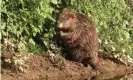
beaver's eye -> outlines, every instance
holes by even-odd
[[[60,22],[61,21],[57,21],[56,24],[59,24]]]

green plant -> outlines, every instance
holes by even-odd
[[[9,39],[9,40],[13,38],[17,41],[17,45],[18,51],[22,51],[33,52],[37,54],[43,51],[51,53],[60,53],[60,48],[58,48],[55,41],[56,39],[58,39],[53,37],[57,34],[55,33],[55,29],[56,23],[55,25],[57,15],[61,9],[65,7],[69,7],[73,9],[74,11],[86,14],[87,15],[91,16],[95,23],[97,27],[97,31],[99,35],[100,51],[109,55],[114,56],[120,57],[124,55],[133,57],[133,19],[132,6],[128,3],[132,0],[80,0],[67,0],[69,1],[63,0],[15,0],[17,1],[9,0],[5,0],[3,1],[2,2],[1,18],[2,23],[1,27],[2,33],[2,39],[4,38]],[[42,46],[37,46],[40,45]]]
[[[99,35],[100,49],[103,53],[108,53],[106,54],[114,56],[116,55],[120,55],[116,57],[119,57],[123,55],[128,55],[133,56],[133,40],[132,34],[133,30],[132,26],[133,22],[133,15],[131,11],[131,8],[126,5],[124,0],[94,0],[96,1],[91,0],[87,1],[88,0],[82,0],[78,2],[79,1],[73,0],[71,0],[75,2],[73,5],[73,3],[71,4],[74,9],[79,12],[82,12],[86,14],[91,16],[95,22],[97,27],[97,31]]]
[[[1,27],[2,31],[2,38],[4,38],[8,39],[13,38],[20,42],[21,43],[20,46],[24,45],[29,47],[33,47],[32,46],[28,46],[29,44],[27,43],[29,43],[34,46],[36,46],[38,42],[38,44],[43,44],[43,45],[46,49],[44,50],[46,50],[49,43],[49,39],[53,37],[54,33],[54,29],[53,24],[55,23],[55,19],[52,16],[52,12],[54,11],[54,7],[53,9],[49,4],[53,1],[51,0],[45,0],[47,1],[39,0],[18,0],[14,1],[10,0],[4,0],[6,1],[2,1],[2,8],[1,12],[2,18],[2,23]],[[41,41],[42,43],[39,42]],[[26,44],[23,44],[24,43]]]

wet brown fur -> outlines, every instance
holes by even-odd
[[[71,49],[72,53],[72,60],[79,62],[82,62],[86,67],[88,63],[89,64],[93,67],[95,68],[97,67],[99,63],[98,50],[98,36],[97,36],[95,24],[93,22],[89,17],[83,14],[77,13],[74,12],[69,9],[65,8],[66,9],[63,9],[61,13],[60,12],[57,26],[57,28],[60,30],[56,33],[58,33],[62,39],[64,43],[65,44]]]

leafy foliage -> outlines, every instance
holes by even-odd
[[[39,44],[44,44],[47,49],[49,39],[52,38],[53,34],[54,34],[54,30],[53,25],[55,21],[52,16],[52,13],[54,9],[48,5],[51,1],[47,0],[46,1],[40,0],[18,0],[14,1],[10,0],[4,0],[6,1],[2,1],[2,32],[3,38],[14,38],[19,41],[23,44],[25,44],[25,46],[30,45],[35,46]],[[38,43],[38,44],[36,43],[37,41]],[[46,3],[47,5],[45,5]]]
[[[36,0],[14,0],[16,1],[10,0],[5,0],[3,1],[2,2],[2,9],[1,13],[2,17],[2,28],[1,26],[2,32],[2,39],[6,38],[7,39],[13,38],[17,41],[20,42],[18,44],[19,52],[24,51],[24,47],[28,48],[29,53],[30,52],[37,53],[37,54],[42,52],[39,51],[45,51],[57,53],[61,50],[57,47],[55,41],[57,38],[53,37],[56,35],[55,30],[55,29],[56,23],[55,25],[57,15],[60,10],[64,7],[69,7],[73,9],[73,10],[77,12],[84,13],[87,15],[91,16],[92,18],[95,22],[97,27],[97,31],[99,35],[100,51],[101,51],[110,55],[116,56],[129,55],[133,57],[133,19],[132,6],[130,6],[129,1],[132,1],[130,0],[94,0],[66,0]]]
[[[76,3],[72,4],[73,8],[77,11],[86,13],[88,15],[92,16],[97,26],[97,31],[99,35],[99,39],[101,51],[105,53],[107,53],[111,55],[119,57],[123,55],[128,55],[133,56],[133,36],[132,38],[133,32],[133,15],[131,11],[131,8],[126,5],[124,0],[97,0],[93,1],[93,0],[88,1],[86,0],[82,0],[78,2],[75,0]]]

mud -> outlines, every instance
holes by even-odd
[[[2,68],[2,80],[64,80],[99,80],[113,80],[119,78],[118,80],[125,75],[132,74],[133,72],[132,73],[133,68],[129,66],[127,66],[123,64],[116,62],[108,58],[100,59],[100,68],[99,70],[95,70],[90,67],[91,66],[85,67],[80,63],[66,60],[62,57],[58,56],[57,57],[39,56],[30,56],[26,63],[26,67],[24,67],[24,71],[23,72],[19,71],[14,71],[10,69]]]

